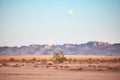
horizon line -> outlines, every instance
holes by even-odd
[[[72,43],[68,42],[70,43],[66,43],[58,44],[60,43],[56,44],[52,44],[46,43],[41,44],[37,43],[27,44],[25,46],[25,44],[17,46],[18,45],[10,46],[6,45],[0,46],[1,47],[19,47],[26,46],[39,45],[51,45],[49,46],[54,45],[59,45],[72,44],[84,44],[90,42],[99,42],[111,44],[119,44],[120,42],[116,42],[112,43],[103,41],[88,41],[86,42],[76,43]]]

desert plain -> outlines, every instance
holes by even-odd
[[[68,60],[63,63],[55,63],[55,61],[50,59],[53,56],[0,56],[0,80],[120,80],[120,57],[118,56],[78,56],[68,55],[70,56],[66,56]]]

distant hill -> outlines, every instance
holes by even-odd
[[[93,41],[88,42],[83,44],[72,44],[56,45],[47,45],[49,44],[41,45],[32,45],[28,46],[14,47],[0,47],[0,55],[49,55],[54,54],[55,51],[59,50],[63,50],[65,54],[70,55],[120,55],[120,43],[116,44],[111,44],[103,42]]]

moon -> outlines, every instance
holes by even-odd
[[[71,15],[75,12],[71,9],[69,9],[68,12],[69,15]]]

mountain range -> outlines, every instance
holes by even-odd
[[[89,42],[81,44],[71,44],[55,45],[51,45],[47,44],[41,45],[35,45],[23,46],[19,47],[15,46],[16,47],[11,47],[3,46],[5,47],[0,47],[0,53],[1,57],[3,55],[53,55],[54,53],[55,52],[59,50],[65,51],[63,52],[67,55],[97,55],[116,56],[120,55],[120,43],[112,44],[106,42],[90,41]]]

